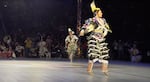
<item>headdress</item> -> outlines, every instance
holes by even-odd
[[[101,12],[101,9],[96,7],[94,0],[93,0],[91,4],[90,5],[91,9],[93,13],[97,10],[100,10]]]
[[[75,32],[70,29],[72,28],[68,28],[68,32],[72,32],[73,35],[74,33]]]
[[[68,28],[68,32],[72,31],[71,28]]]

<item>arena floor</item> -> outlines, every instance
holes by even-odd
[[[87,61],[82,59],[76,60],[72,63],[69,62],[69,60],[51,59],[44,60],[34,59],[22,59],[16,60],[18,59],[5,60],[1,59],[0,62],[0,82],[150,82],[150,64],[135,63],[118,61],[110,61],[109,68],[109,76],[106,76],[101,72],[100,67],[101,64],[97,63],[94,64],[93,75],[89,75],[86,70],[87,66]]]

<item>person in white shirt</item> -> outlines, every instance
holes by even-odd
[[[18,43],[16,43],[15,52],[15,53],[17,57],[21,57],[24,56],[24,48],[25,50],[24,46],[22,46]]]
[[[39,57],[41,58],[45,56],[48,57],[50,57],[50,52],[48,51],[46,41],[45,42],[42,38],[41,40],[38,44],[39,50]]]

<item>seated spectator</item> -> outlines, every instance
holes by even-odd
[[[134,62],[140,62],[141,60],[141,56],[139,50],[136,46],[135,43],[132,48],[129,50],[131,57],[131,61]]]
[[[17,57],[22,57],[24,54],[24,46],[21,46],[17,41],[15,49],[15,53]]]
[[[47,57],[45,58],[50,58],[50,54],[51,55],[46,46],[46,42],[42,39],[41,40],[38,44],[39,49],[39,53],[38,51],[40,58],[41,58],[45,56]]]

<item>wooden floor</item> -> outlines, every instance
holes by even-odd
[[[93,75],[89,75],[86,71],[87,66],[87,62],[85,61],[80,61],[78,60],[71,64],[69,61],[65,60],[35,60],[37,59],[31,60],[27,60],[23,59],[25,60],[0,60],[0,82],[150,82],[150,68],[149,64],[134,64],[127,62],[111,61],[109,67],[109,75],[107,78],[100,70],[100,65],[102,64],[96,63],[95,63],[93,71],[94,73]]]

